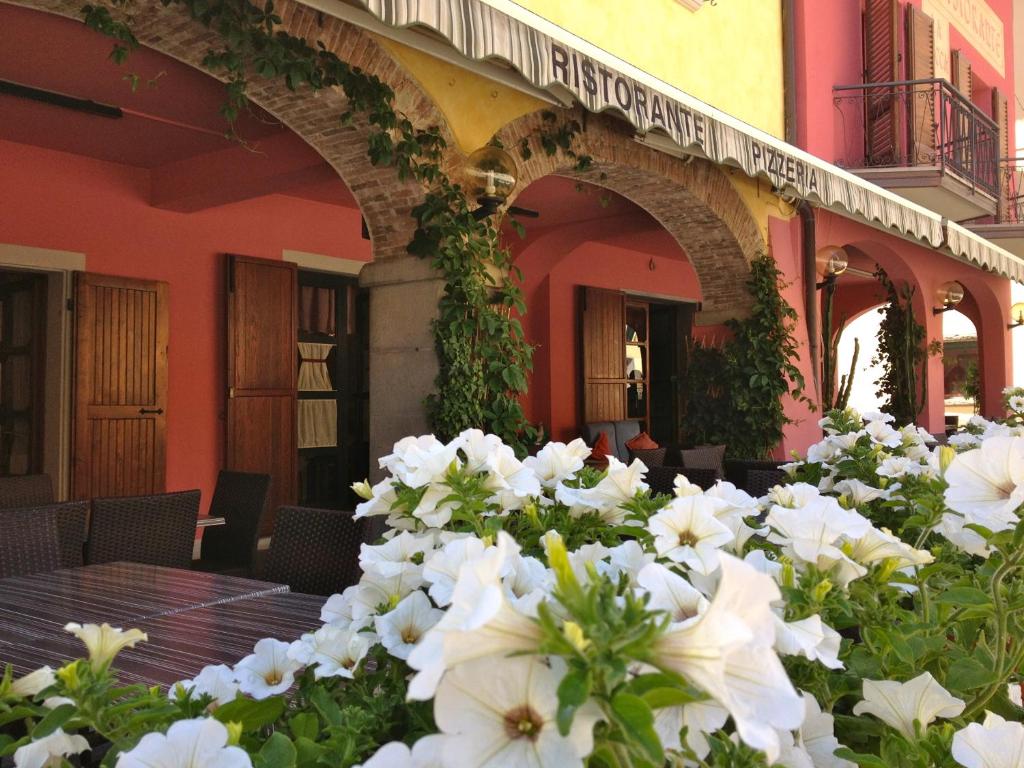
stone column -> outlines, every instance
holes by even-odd
[[[370,479],[374,483],[384,477],[377,464],[378,458],[391,452],[393,444],[402,437],[430,433],[424,405],[425,398],[434,391],[438,365],[431,325],[437,314],[438,301],[444,291],[444,283],[427,259],[408,255],[383,258],[368,264],[360,271],[360,285],[369,289]]]

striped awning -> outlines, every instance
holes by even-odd
[[[820,207],[878,226],[987,270],[1024,283],[1024,261],[928,209],[812,155],[715,108],[596,47],[507,0],[355,0],[379,21],[393,28],[423,28],[443,38],[463,56],[477,62],[500,61],[514,68],[534,87],[578,102],[593,112],[615,111],[635,127],[637,135],[660,149],[701,156],[717,163],[740,168],[752,177],[766,177],[778,193],[804,199]]]

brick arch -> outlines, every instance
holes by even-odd
[[[357,115],[350,125],[342,125],[339,118],[347,110],[347,100],[339,89],[325,89],[314,96],[309,90],[290,91],[279,77],[269,80],[255,78],[249,82],[248,97],[313,147],[336,171],[354,195],[372,238],[374,259],[404,255],[414,227],[410,209],[422,199],[423,190],[417,183],[400,181],[393,167],[373,167],[367,156],[369,125]],[[397,108],[419,128],[438,126],[450,145],[450,133],[439,109],[404,68],[366,32],[353,25],[290,0],[276,0],[276,11],[282,19],[281,30],[307,40],[314,48],[318,40],[342,60],[377,77],[395,90]],[[132,7],[134,32],[142,45],[217,77],[201,64],[207,52],[218,47],[219,36],[191,18],[178,6],[165,6],[158,0],[138,0]],[[81,20],[81,0],[3,0],[16,5]]]
[[[746,287],[751,259],[769,250],[756,221],[722,169],[703,159],[683,160],[635,142],[623,124],[607,116],[564,112],[565,117],[585,121],[585,130],[578,135],[576,153],[594,158],[594,168],[580,174],[560,155],[552,157],[536,152],[527,161],[518,156],[519,142],[542,128],[543,112],[536,112],[513,121],[497,135],[516,157],[520,176],[518,192],[545,175],[554,174],[581,179],[621,194],[650,213],[677,241],[690,258],[700,282],[703,299],[701,323],[712,323],[748,313],[752,301]]]

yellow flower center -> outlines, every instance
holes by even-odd
[[[543,721],[539,714],[528,705],[522,705],[506,712],[504,718],[506,734],[510,740],[525,739],[536,741],[543,727]]]
[[[266,684],[270,686],[274,686],[280,684],[282,680],[282,676],[279,671],[273,670],[275,671],[268,672],[264,677]]]
[[[680,546],[695,546],[699,540],[697,536],[690,530],[679,532],[679,536],[678,538]]]
[[[404,643],[411,644],[416,642],[419,638],[419,634],[414,627],[406,627],[401,633],[401,637]]]

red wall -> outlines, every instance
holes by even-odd
[[[863,83],[861,27],[862,0],[796,0],[796,25],[795,56],[797,108],[797,144],[829,162],[844,162],[851,151],[862,152],[862,116],[851,102],[843,102],[840,109],[834,101],[833,86]],[[949,41],[951,49],[963,49],[971,62],[974,72],[988,88],[996,85],[1010,101],[1010,128],[1012,133],[1014,120],[1013,45],[1013,0],[969,0],[976,3],[986,2],[1002,18],[1006,59],[1004,76],[999,76],[991,65],[964,38],[951,23]],[[908,0],[920,8],[922,0]],[[980,105],[990,113],[990,102]]]
[[[193,213],[178,213],[149,207],[149,171],[21,144],[0,142],[0,243],[86,253],[87,271],[169,282],[170,319],[167,490],[202,488],[204,509],[208,504],[223,457],[223,416],[225,353],[223,252],[278,259],[288,249],[362,260],[370,259],[370,245],[360,237],[360,216],[357,210],[281,195],[266,196]]]

